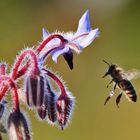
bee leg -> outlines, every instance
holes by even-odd
[[[104,105],[106,105],[106,104],[111,98],[114,94],[116,92],[112,91],[111,92],[107,98],[106,99]]]
[[[110,84],[115,80],[113,79],[112,79],[107,86],[107,88],[108,88]]]
[[[118,105],[120,102],[120,100],[122,96],[122,92],[117,96],[116,100],[116,104],[119,109],[119,105]]]
[[[117,84],[116,82],[113,89],[115,91]]]
[[[109,75],[109,72],[107,72],[101,77],[104,78],[108,75]]]

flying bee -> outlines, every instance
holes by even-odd
[[[130,101],[136,102],[137,100],[137,95],[135,90],[133,86],[130,81],[131,79],[136,78],[139,76],[140,72],[135,70],[136,71],[130,72],[131,71],[127,72],[126,72],[120,67],[115,64],[110,64],[104,60],[102,61],[105,62],[109,67],[108,71],[107,71],[103,77],[103,78],[107,76],[108,75],[110,75],[112,79],[107,86],[108,88],[110,84],[114,82],[114,86],[113,89],[109,95],[106,99],[104,105],[106,105],[106,104],[113,95],[114,95],[116,87],[118,87],[121,91],[117,97],[116,100],[116,104],[119,108],[119,106],[118,106],[123,93],[124,93],[124,94],[128,99]]]

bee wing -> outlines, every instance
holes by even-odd
[[[127,78],[129,80],[136,79],[140,77],[140,70],[135,69],[131,69],[133,70],[125,71],[124,75],[126,79]]]

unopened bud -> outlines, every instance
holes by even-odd
[[[47,109],[48,99],[48,95],[46,93],[44,96],[44,100],[42,105],[41,106],[37,108],[37,110],[39,117],[43,120],[46,118],[47,114]]]
[[[47,80],[47,78],[45,74],[41,74],[41,75],[30,76],[30,74],[28,78],[27,76],[26,83],[26,95],[27,103],[30,107],[35,106],[35,107],[39,107],[43,104],[44,96],[45,88]]]
[[[68,93],[68,94],[64,96],[65,95],[60,95],[60,96],[57,101],[57,117],[58,123],[61,129],[63,130],[66,125],[67,127],[67,125],[70,120],[71,115],[73,110],[74,102],[74,97]]]
[[[52,123],[53,123],[57,120],[56,109],[56,97],[55,93],[51,91],[51,93],[49,93],[48,98],[48,120]]]
[[[9,117],[8,120],[8,127],[9,139],[12,140],[29,140],[31,139],[30,134],[30,133],[29,129],[28,124],[25,117],[24,116],[20,111],[14,111],[16,112],[12,112]]]

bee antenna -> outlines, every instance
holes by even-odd
[[[103,60],[104,64],[105,62],[110,68],[110,65],[107,61]]]

